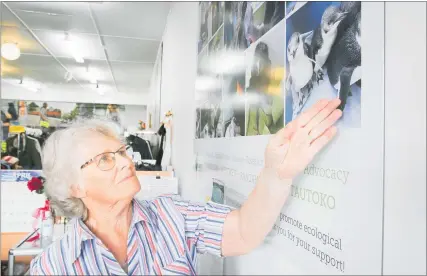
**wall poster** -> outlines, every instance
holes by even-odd
[[[33,230],[33,212],[38,208],[43,207],[46,199],[43,194],[38,194],[29,190],[26,183],[33,177],[37,177],[41,176],[41,171],[22,171],[0,170],[1,180],[1,233],[14,232],[29,232]],[[10,195],[19,195],[19,197]]]
[[[198,49],[198,63],[195,96],[196,101],[195,144],[197,183],[202,186],[206,197],[236,208],[240,207],[256,184],[258,172],[262,171],[264,151],[270,137],[301,113],[320,99],[341,98],[343,115],[337,125],[339,133],[332,143],[326,147],[292,184],[290,197],[263,245],[248,255],[224,260],[225,274],[329,274],[343,275],[381,273],[383,196],[383,107],[384,97],[382,56],[384,47],[383,34],[384,7],[382,3],[350,2],[199,2],[200,17]]]

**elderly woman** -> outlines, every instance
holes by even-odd
[[[341,111],[337,109],[340,100],[322,100],[272,137],[265,152],[265,166],[259,176],[256,187],[239,210],[231,210],[225,206],[212,203],[201,205],[165,196],[149,201],[138,201],[133,198],[140,188],[132,161],[126,154],[126,149],[113,129],[105,125],[91,122],[55,132],[47,141],[44,148],[43,170],[47,179],[46,192],[56,210],[73,218],[71,230],[31,262],[30,275],[121,275],[196,274],[195,266],[197,253],[209,252],[219,256],[233,256],[247,253],[258,246],[269,232],[289,194],[292,181],[308,164],[312,159],[332,138],[336,132],[334,125],[341,115]]]

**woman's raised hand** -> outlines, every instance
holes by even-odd
[[[296,177],[312,160],[317,153],[329,143],[338,131],[334,125],[342,115],[341,110],[337,109],[341,101],[338,98],[333,100],[321,100],[304,112],[273,136],[268,145],[265,152],[265,168],[274,170],[280,179],[286,179],[290,180]]]

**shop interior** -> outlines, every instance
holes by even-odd
[[[110,124],[117,130],[135,167],[141,190],[135,197],[141,200],[148,200],[167,193],[203,203],[210,201],[238,208],[253,188],[258,172],[264,163],[264,149],[269,137],[284,127],[317,99],[329,96],[347,81],[340,74],[335,82],[320,73],[313,82],[314,92],[292,94],[289,89],[294,84],[287,74],[290,70],[291,33],[315,33],[314,24],[324,24],[322,14],[330,5],[339,6],[339,2],[180,2],[39,2],[1,1],[0,5],[1,79],[0,85],[1,133],[1,253],[2,275],[28,275],[31,260],[67,231],[68,217],[55,216],[52,234],[46,239],[41,235],[42,215],[48,208],[45,196],[30,187],[43,178],[43,145],[52,134],[73,124],[93,119]],[[380,260],[365,270],[341,271],[341,275],[369,271],[374,274],[392,274],[396,273],[425,275],[425,164],[426,158],[419,153],[425,148],[425,53],[420,54],[423,59],[410,54],[426,48],[426,3],[362,3],[362,37],[366,39],[362,51],[358,39],[359,51],[366,72],[354,70],[347,84],[350,91],[340,126],[356,133],[349,144],[359,146],[363,144],[363,133],[369,125],[366,115],[380,102],[377,119],[381,129],[374,133],[383,148],[370,151],[379,155],[376,173],[381,182],[375,214],[381,214],[381,227],[371,231],[382,235],[380,245],[375,250]],[[202,254],[198,260],[197,274],[215,275],[280,274],[288,275],[321,273],[314,268],[329,269],[317,260],[301,261],[291,253],[282,256],[280,246],[270,245],[279,239],[271,232],[260,250],[249,256],[224,259]],[[402,38],[401,16],[418,35],[411,36],[410,51],[402,51],[408,45]],[[405,105],[401,103],[403,90],[410,90],[412,100]],[[407,133],[416,133],[410,143],[400,147]],[[407,124],[401,114],[412,116],[414,122]],[[400,184],[407,179],[411,180],[404,193]],[[337,192],[335,197],[348,196],[349,190]],[[365,165],[357,163],[354,167],[354,175]],[[340,252],[346,258],[361,262],[363,257],[352,258]],[[225,167],[235,161],[239,164],[229,170]],[[402,211],[391,206],[400,201]],[[401,64],[412,70],[402,72]],[[227,153],[238,157],[226,159]],[[361,158],[378,160],[361,154]],[[370,90],[378,90],[373,97]],[[331,166],[341,163],[325,163]],[[280,262],[289,257],[291,261]]]
[[[56,131],[65,128],[75,122],[92,119],[112,122],[125,142],[128,153],[132,158],[139,177],[145,179],[147,190],[155,194],[155,188],[149,189],[150,182],[161,176],[156,185],[165,185],[163,192],[176,193],[177,185],[170,159],[171,125],[173,114],[171,110],[161,113],[158,107],[159,95],[151,86],[153,75],[160,75],[160,65],[161,41],[171,3],[59,2],[2,2],[0,11],[1,25],[1,94],[2,148],[1,156],[2,184],[9,173],[18,183],[20,177],[30,172],[38,176],[42,171],[42,149],[46,140]],[[25,224],[32,222],[31,214],[41,201],[30,197],[27,208],[15,221],[13,212],[2,213],[3,225],[10,224],[7,228],[2,227],[2,276],[5,269],[10,249],[26,236],[32,228]],[[22,273],[32,256],[16,257],[15,273]],[[16,208],[17,203],[2,198],[5,208]],[[152,25],[140,25],[141,17]],[[146,196],[149,192],[144,190],[140,193]]]

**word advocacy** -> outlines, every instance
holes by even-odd
[[[304,174],[307,175],[324,178],[336,180],[340,181],[343,185],[347,183],[350,172],[348,171],[327,168],[327,169],[316,167],[316,166],[312,164],[304,169]]]

